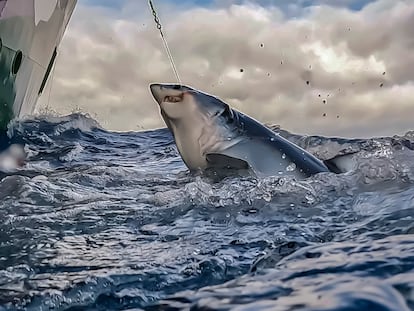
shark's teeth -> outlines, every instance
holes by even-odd
[[[165,96],[164,101],[165,102],[178,102],[182,101],[182,96]]]

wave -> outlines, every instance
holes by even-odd
[[[28,158],[27,164],[19,170],[0,179],[0,233],[0,253],[0,308],[37,310],[52,307],[58,310],[77,308],[88,310],[103,309],[201,309],[207,306],[212,310],[254,307],[258,309],[274,308],[281,310],[303,309],[310,310],[358,310],[362,305],[368,309],[405,310],[414,306],[412,295],[413,238],[414,164],[414,131],[401,136],[355,139],[297,135],[273,126],[274,130],[322,159],[353,153],[357,164],[354,170],[344,174],[322,173],[300,181],[287,177],[255,178],[251,176],[228,176],[222,179],[215,179],[208,175],[191,175],[177,152],[171,133],[166,129],[122,133],[106,131],[90,116],[75,114],[63,118],[45,116],[14,121],[10,128],[14,140],[24,142]]]

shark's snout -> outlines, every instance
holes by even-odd
[[[150,86],[150,90],[154,98],[157,102],[159,105],[162,102],[164,97],[162,93],[162,85],[160,84],[151,84]]]

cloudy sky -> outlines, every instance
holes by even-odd
[[[154,0],[181,78],[184,83],[217,96],[234,107],[265,123],[281,125],[285,129],[297,133],[354,137],[402,134],[414,128],[414,0],[408,0],[217,0]],[[148,89],[149,82],[176,82],[146,0],[78,0],[78,4],[61,46],[53,81],[49,84],[38,106],[38,111],[52,110],[62,114],[78,111],[89,113],[106,129],[122,131],[165,127]]]

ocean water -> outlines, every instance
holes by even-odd
[[[42,117],[14,122],[11,128],[14,138],[25,142],[29,158],[27,165],[15,173],[3,176],[0,182],[0,310],[300,310],[414,310],[414,131],[402,136],[350,140],[296,135],[274,127],[276,131],[323,159],[352,152],[356,152],[358,165],[354,171],[339,175],[325,172],[302,181],[280,177],[261,179],[232,176],[219,180],[189,174],[179,156],[169,131],[165,129],[144,132],[116,133],[105,131],[91,118],[78,114],[65,117]]]

